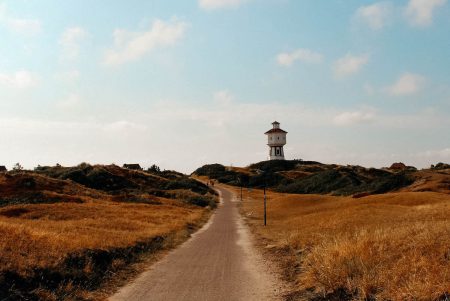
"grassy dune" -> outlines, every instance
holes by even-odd
[[[120,188],[111,191],[90,188],[79,184],[69,179],[63,180],[27,171],[22,173],[0,174],[0,300],[94,300],[109,293],[105,288],[112,280],[117,286],[117,278],[121,278],[125,270],[132,274],[136,272],[130,266],[159,251],[170,248],[189,237],[189,234],[206,221],[211,211],[206,201],[214,199],[205,186],[201,187],[184,176],[178,175],[173,179],[159,177],[139,171],[135,172],[107,166],[91,168],[95,171],[99,168],[111,173],[104,181],[107,185],[111,183]],[[193,191],[201,189],[202,194]]]
[[[296,283],[296,292],[290,296],[291,300],[313,299],[318,300],[446,300],[450,292],[450,195],[436,192],[402,192],[368,196],[363,198],[340,197],[324,195],[297,195],[268,192],[268,227],[262,227],[262,191],[256,190],[249,192],[245,190],[242,210],[252,228],[265,243],[266,247],[283,265],[285,276]]]

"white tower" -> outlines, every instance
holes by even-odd
[[[269,156],[269,160],[284,160],[284,152],[283,147],[286,143],[286,134],[288,133],[280,128],[280,123],[276,121],[272,122],[273,128],[268,131],[265,133],[268,137],[268,145],[270,149]]]

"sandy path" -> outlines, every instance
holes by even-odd
[[[231,192],[223,188],[218,188],[222,196],[222,203],[210,221],[188,241],[170,253],[163,259],[138,277],[135,281],[124,287],[115,295],[109,299],[113,301],[124,300],[162,300],[167,301],[176,300],[281,300],[280,294],[282,286],[273,274],[269,272],[263,259],[255,250],[251,242],[250,235],[247,228],[244,224],[236,206],[236,201]]]

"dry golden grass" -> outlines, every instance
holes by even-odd
[[[402,191],[414,191],[418,192],[423,191],[432,191],[445,193],[450,194],[450,169],[444,170],[423,170],[419,171],[414,174],[415,182],[411,185],[402,189]]]
[[[163,236],[184,229],[189,224],[196,224],[201,219],[204,209],[192,206],[155,205],[106,202],[41,204],[35,205],[28,205],[8,206],[0,209],[0,271],[10,270],[25,275],[35,268],[50,267],[56,265],[65,259],[66,255],[89,249],[106,249],[132,246],[138,242],[158,236]]]
[[[159,251],[173,247],[187,238],[192,231],[206,221],[211,208],[191,205],[190,201],[211,201],[215,198],[212,194],[202,195],[186,189],[164,190],[163,196],[155,196],[148,192],[155,188],[164,187],[171,180],[140,172],[133,172],[108,165],[108,172],[114,171],[115,176],[124,174],[120,184],[128,183],[131,178],[134,182],[130,187],[136,187],[136,183],[149,190],[127,189],[111,192],[87,188],[72,181],[56,179],[30,172],[0,174],[0,300],[88,300],[95,299],[98,294],[107,294],[109,288],[120,285],[120,278],[116,274],[132,276],[139,268],[134,264],[144,258],[156,257]]]
[[[268,192],[268,227],[262,227],[263,206],[262,191],[255,190],[251,192],[245,191],[242,209],[254,231],[268,243],[276,246],[276,250],[284,250],[287,255],[286,275],[295,275],[296,285],[299,291],[313,289],[317,295],[327,299],[339,292],[345,291],[348,298],[360,300],[371,298],[379,300],[433,300],[441,298],[450,292],[450,195],[436,192],[406,192],[375,195],[357,199],[349,197],[338,197],[319,195],[293,195]]]

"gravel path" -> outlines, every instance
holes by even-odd
[[[217,190],[221,193],[222,202],[209,222],[190,239],[178,248],[169,253],[166,257],[138,277],[135,281],[124,287],[115,295],[109,299],[113,301],[126,300],[162,300],[166,301],[177,300],[190,300],[195,301],[210,300],[281,300],[282,285],[273,274],[268,271],[267,264],[253,247],[248,229],[244,224],[236,206],[238,202],[230,191],[218,186]]]

